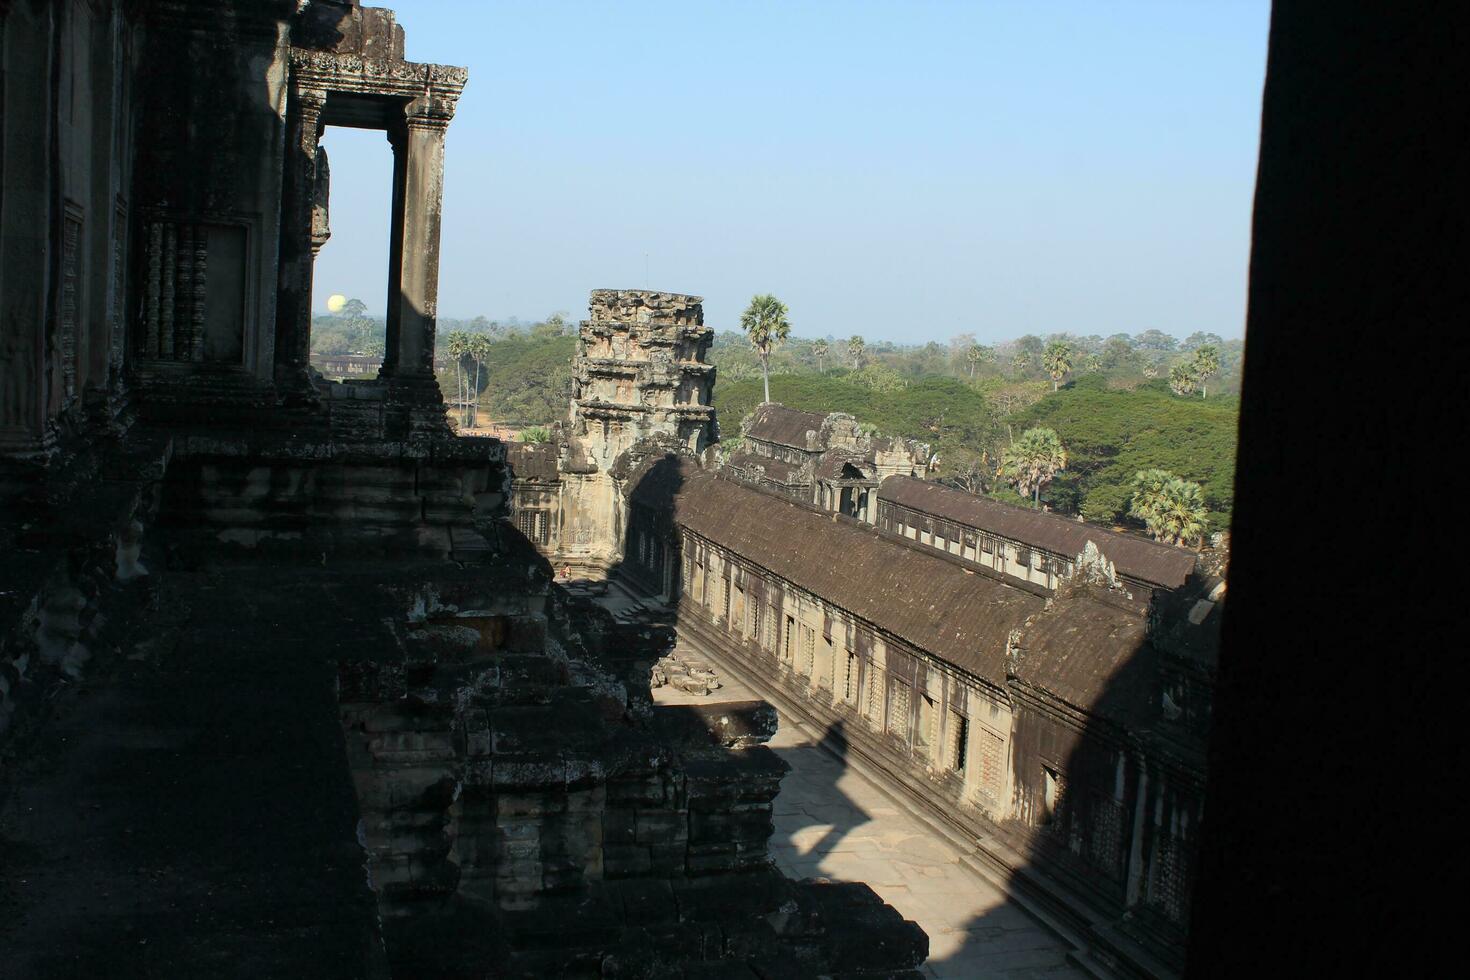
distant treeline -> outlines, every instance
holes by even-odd
[[[1132,336],[1027,336],[995,345],[981,345],[965,333],[945,344],[903,345],[879,341],[792,338],[772,354],[772,399],[806,411],[846,411],[880,432],[928,441],[938,455],[937,477],[974,491],[1020,500],[995,474],[1005,447],[1030,426],[1054,428],[1069,456],[1066,468],[1041,491],[1041,501],[1055,510],[1105,522],[1126,521],[1132,482],[1140,470],[1161,469],[1201,485],[1212,530],[1227,528],[1232,507],[1238,390],[1243,344],[1200,332],[1180,340],[1156,330]],[[470,342],[457,370],[440,379],[448,396],[462,381],[477,388],[480,419],[518,426],[545,426],[564,418],[570,397],[576,326],[564,313],[538,320],[440,319],[437,349],[446,352],[452,334]],[[710,359],[719,367],[716,402],[723,440],[738,439],[741,419],[759,403],[762,393],[759,364],[745,335],[728,330],[717,335]],[[314,319],[313,353],[381,353],[384,322],[350,306],[340,314]],[[1170,383],[1170,374],[1195,364],[1200,349],[1215,351],[1216,371],[1186,390]],[[1058,343],[1068,350],[1061,378],[1056,377]]]

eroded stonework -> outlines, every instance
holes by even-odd
[[[433,368],[445,134],[468,76],[464,69],[408,62],[393,13],[342,0],[210,3],[0,2],[0,226],[0,742],[0,938],[6,975],[411,977],[906,974],[925,959],[927,937],[861,885],[786,881],[770,863],[771,806],[786,768],[761,744],[775,729],[770,707],[754,703],[709,713],[652,706],[648,669],[671,646],[667,630],[630,629],[552,583],[553,568],[507,517],[510,496],[534,487],[575,500],[575,554],[591,568],[615,559],[627,477],[653,451],[702,452],[714,438],[708,340],[697,298],[641,291],[595,293],[578,364],[578,401],[540,480],[496,439],[454,437]],[[394,152],[386,353],[378,376],[334,384],[309,368],[312,261],[330,243],[330,182],[319,136],[330,124],[382,130]]]

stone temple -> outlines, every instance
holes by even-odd
[[[1274,15],[1260,194],[1252,284],[1251,341],[1243,429],[1267,476],[1243,468],[1230,620],[1222,563],[1111,531],[974,497],[930,482],[928,446],[872,433],[857,419],[762,405],[726,453],[715,419],[716,381],[700,297],[647,290],[593,290],[566,417],[543,446],[455,436],[434,373],[443,163],[466,69],[409,61],[394,13],[346,0],[0,0],[0,710],[0,975],[8,977],[895,977],[944,975],[924,928],[863,881],[782,872],[774,839],[792,766],[776,747],[787,725],[816,732],[823,759],[864,779],[885,813],[903,815],[1018,902],[1068,949],[1065,960],[1036,967],[1007,926],[973,925],[987,950],[959,975],[1240,976],[1383,964],[1374,927],[1415,890],[1373,891],[1340,856],[1373,850],[1331,837],[1349,811],[1398,828],[1414,808],[1337,774],[1395,753],[1403,773],[1416,764],[1387,728],[1338,727],[1383,657],[1311,657],[1334,621],[1393,650],[1419,717],[1460,688],[1435,683],[1452,643],[1408,643],[1415,627],[1383,612],[1392,565],[1316,584],[1277,550],[1302,508],[1276,514],[1263,500],[1333,508],[1324,479],[1360,504],[1348,442],[1397,439],[1403,402],[1383,400],[1364,437],[1352,412],[1288,414],[1281,399],[1327,394],[1291,337],[1373,315],[1400,337],[1465,318],[1464,291],[1424,289],[1447,255],[1421,246],[1464,199],[1463,156],[1418,153],[1415,104],[1463,114],[1466,101],[1422,98],[1465,74],[1430,19],[1349,2],[1327,13],[1283,1]],[[331,245],[330,166],[319,140],[329,125],[381,131],[393,154],[385,355],[376,376],[328,382],[309,366],[313,258]],[[1418,175],[1445,183],[1424,215],[1379,192]],[[1393,925],[1401,965],[1431,946]],[[1300,416],[1326,436],[1303,440],[1283,421]],[[1332,615],[1298,616],[1295,589]],[[1383,233],[1399,220],[1422,224],[1424,236]],[[1449,770],[1419,744],[1433,782]]]

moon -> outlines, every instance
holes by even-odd
[[[347,302],[347,297],[341,294],[333,294],[328,299],[326,305],[329,312],[334,313],[338,313],[343,310]]]

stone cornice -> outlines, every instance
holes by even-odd
[[[452,117],[455,105],[468,79],[467,68],[423,63],[369,59],[360,56],[293,48],[289,57],[293,84],[301,88],[374,95],[404,96],[419,104],[414,116],[445,119]]]

